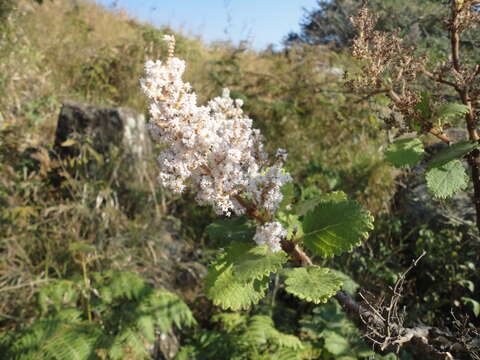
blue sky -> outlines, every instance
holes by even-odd
[[[315,8],[316,0],[116,0],[96,0],[100,3],[108,7],[115,3],[117,7],[126,9],[128,13],[141,20],[150,22],[157,25],[168,24],[177,30],[181,30],[187,34],[200,35],[207,41],[228,39],[236,42],[247,39],[251,41],[256,49],[261,49],[271,43],[278,44],[291,31],[299,30],[299,23],[304,13],[303,8],[310,9]]]

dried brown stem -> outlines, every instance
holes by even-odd
[[[360,103],[366,100],[367,100],[373,96],[384,93],[389,93],[390,89],[386,88],[384,89],[379,89],[371,92],[367,94],[363,97],[355,101],[355,103]]]
[[[455,83],[444,79],[440,76],[438,76],[433,73],[429,71],[424,68],[422,71],[424,74],[433,80],[439,83],[441,83],[449,86],[452,87],[458,91],[460,91],[460,87]]]
[[[451,3],[452,8],[451,13],[451,25],[450,23],[451,38],[450,36],[451,43],[452,61],[454,69],[458,72],[460,72],[460,33],[458,28],[456,24],[456,19],[458,15],[457,0],[452,0]]]
[[[452,63],[454,68],[457,73],[461,73],[460,52],[460,31],[457,24],[457,17],[459,13],[459,7],[456,0],[452,0],[451,5],[452,6],[451,13],[450,29],[451,47]],[[474,202],[476,210],[476,221],[477,227],[480,233],[480,170],[479,166],[480,160],[480,152],[475,149],[468,157],[468,161],[471,171],[471,177],[474,188]],[[458,80],[456,88],[463,104],[469,107],[469,110],[465,116],[470,141],[479,141],[480,138],[476,129],[475,110],[472,103],[469,98],[469,86],[465,84],[458,84]]]
[[[237,202],[244,208],[248,216],[249,216],[255,220],[259,223],[262,224],[266,222],[266,220],[256,208],[250,204],[249,204],[239,195],[235,195],[234,197]]]
[[[285,252],[289,254],[291,258],[298,262],[302,264],[302,266],[313,266],[313,263],[309,256],[302,250],[299,244],[293,241],[284,239],[282,242],[282,248]]]
[[[433,128],[429,130],[429,133],[436,137],[442,141],[448,144],[450,144],[453,140],[448,137],[448,136],[437,129],[435,128]]]

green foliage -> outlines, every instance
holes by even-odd
[[[441,105],[435,113],[435,117],[441,121],[446,121],[454,119],[463,116],[471,110],[467,105],[456,103],[447,103]]]
[[[285,271],[286,278],[285,283],[286,287],[285,290],[301,299],[317,304],[320,303],[324,303],[340,289],[342,285],[342,279],[335,273],[326,268],[322,268],[315,266],[309,266],[311,267],[306,267],[291,269]]]
[[[457,103],[444,103],[439,105],[434,103],[433,95],[427,92],[423,92],[421,95],[421,101],[415,105],[414,109],[418,111],[421,120],[425,122],[426,121],[430,121],[437,124],[441,128],[450,121],[454,120],[465,115],[469,111],[469,107],[463,104]]]
[[[386,359],[397,359],[397,357],[388,355],[384,357],[377,355],[360,339],[358,330],[336,302],[330,301],[325,304],[315,307],[311,313],[305,315],[300,321],[302,333],[304,334],[304,338],[314,343],[319,343],[323,350],[321,359],[330,360],[339,359],[346,360],[369,359],[375,360]]]
[[[271,360],[282,359],[289,360],[314,359],[318,358],[320,352],[316,350],[307,342],[302,342],[299,337],[278,330],[270,316],[259,314],[250,316],[239,313],[221,313],[213,317],[212,321],[214,325],[213,329],[199,331],[189,340],[189,344],[183,347],[175,359],[180,360],[211,360],[227,359],[232,360]]]
[[[331,269],[329,269],[342,283],[342,289],[350,295],[354,297],[356,293],[360,286],[357,282],[356,282],[349,276],[340,271]]]
[[[464,156],[480,146],[478,143],[465,140],[466,141],[460,141],[447,147],[443,149],[431,159],[428,163],[428,167],[429,169],[442,167],[451,161],[457,159],[461,160]]]
[[[400,139],[395,141],[389,145],[385,153],[387,161],[396,167],[413,166],[422,160],[424,154],[424,150],[423,145],[420,139],[416,138],[408,138],[404,139]]]
[[[347,196],[344,192],[336,191],[325,195],[321,195],[315,194],[315,197],[299,202],[295,207],[295,211],[298,215],[303,216],[309,212],[314,210],[321,202],[330,201],[347,201]]]
[[[132,273],[116,271],[109,271],[104,274],[96,273],[92,274],[92,283],[74,279],[54,281],[41,289],[38,296],[38,306],[44,316],[38,319],[30,326],[9,335],[7,353],[10,359],[68,360],[75,359],[127,359],[130,353],[138,359],[148,359],[148,346],[156,340],[156,329],[165,334],[171,332],[174,327],[178,329],[194,325],[195,321],[189,308],[179,297],[165,290],[155,290],[137,275]],[[94,313],[95,321],[91,320]]]
[[[245,217],[239,217],[237,218],[220,220],[213,223],[207,226],[206,230],[210,239],[210,240],[214,242],[220,246],[229,244],[232,241],[244,241],[251,240],[255,233],[255,229],[248,221]]]
[[[274,254],[270,252],[266,246],[255,246],[245,243],[234,243],[210,265],[208,274],[206,280],[206,295],[212,300],[214,304],[226,309],[238,310],[247,308],[254,304],[258,303],[264,296],[268,285],[268,275],[272,272],[276,272],[287,260],[286,254],[282,251]]]
[[[284,347],[294,349],[298,349],[302,348],[302,343],[296,336],[284,334],[279,331],[275,329],[273,321],[270,317],[263,315],[256,315],[249,319],[248,327],[245,336],[255,341],[260,344],[265,344],[271,342],[275,343],[281,347]]]
[[[373,230],[373,218],[371,214],[360,206],[357,202],[350,200],[345,200],[336,194],[335,197],[324,199],[318,203],[316,207],[305,215],[303,222],[304,242],[308,249],[317,254],[327,258],[346,252],[351,251],[353,247],[359,245],[362,239],[368,237],[368,231]]]
[[[272,253],[267,246],[256,246],[251,248],[237,257],[230,259],[234,265],[233,270],[234,275],[241,281],[248,281],[252,279],[260,280],[264,277],[268,276],[272,273],[276,273],[286,263],[288,259],[287,255],[283,250],[276,253]]]
[[[281,212],[277,213],[277,218],[287,230],[287,239],[300,238],[303,236],[303,226],[299,215],[290,214]]]
[[[451,160],[443,165],[432,168],[426,172],[427,187],[435,197],[444,199],[452,196],[456,193],[466,188],[468,184],[468,177],[463,164],[460,160]]]

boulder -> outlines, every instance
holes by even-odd
[[[59,117],[56,130],[54,148],[58,155],[62,158],[74,156],[78,155],[79,151],[78,143],[83,143],[88,140],[93,149],[101,154],[106,154],[113,146],[118,147],[141,164],[146,158],[150,152],[150,144],[148,134],[146,133],[145,118],[143,114],[139,114],[128,108],[107,108],[73,102],[65,102],[62,106]],[[69,144],[65,142],[70,139],[78,140],[76,144]]]

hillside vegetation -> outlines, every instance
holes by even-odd
[[[121,148],[99,155],[87,141],[76,159],[59,160],[52,146],[61,103],[68,100],[110,107],[128,107],[146,115],[147,105],[139,86],[145,60],[165,58],[167,50],[162,37],[174,31],[140,22],[119,10],[109,10],[90,1],[0,1],[0,263],[0,351],[16,359],[159,359],[169,352],[154,345],[163,342],[177,348],[177,359],[366,359],[376,355],[362,343],[357,331],[333,301],[322,307],[302,304],[275,286],[262,304],[240,314],[221,312],[206,300],[202,290],[205,265],[211,261],[212,249],[222,245],[207,236],[206,226],[216,219],[210,209],[197,207],[191,195],[180,197],[160,188],[156,181],[155,147],[144,174],[132,172]],[[390,218],[399,172],[385,162],[383,152],[388,137],[378,119],[388,110],[385,102],[360,99],[346,91],[342,74],[358,67],[346,51],[333,51],[327,46],[291,42],[282,51],[254,51],[245,44],[236,45],[226,42],[208,44],[193,36],[176,33],[177,55],[188,63],[186,77],[203,102],[230,87],[233,97],[245,100],[245,110],[265,136],[269,152],[279,147],[289,150],[287,167],[305,195],[342,190],[375,214],[377,230],[361,249],[326,263],[346,274],[353,294],[359,286],[382,294],[421,252],[420,248],[429,248],[424,274],[414,274],[405,291],[413,292],[451,256],[458,258],[444,272],[431,292],[426,287],[415,296],[411,317],[432,322],[449,313],[452,302],[469,297],[468,286],[478,280],[461,249],[459,232],[453,227],[437,235],[426,227],[415,230],[416,240],[402,231],[402,220]],[[472,312],[471,302],[462,300],[459,308]]]

